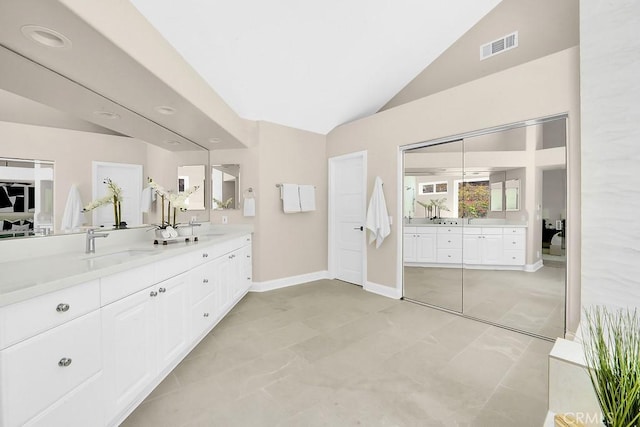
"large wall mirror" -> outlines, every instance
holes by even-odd
[[[24,185],[24,199],[26,212],[19,212],[22,199],[14,185],[6,192],[17,195],[9,196],[10,206],[5,201],[0,190],[0,203],[6,204],[0,213],[0,219],[12,222],[11,227],[3,221],[3,237],[8,238],[74,232],[82,232],[89,227],[104,225],[112,228],[113,218],[111,205],[97,208],[96,212],[88,212],[80,215],[79,226],[62,231],[62,223],[66,206],[73,188],[77,188],[82,205],[86,206],[95,199],[92,167],[95,162],[129,165],[141,168],[144,184],[149,177],[170,192],[180,192],[179,168],[186,167],[184,176],[189,176],[190,185],[205,180],[209,161],[209,152],[201,147],[168,144],[164,147],[123,135],[5,90],[0,90],[0,133],[4,140],[14,142],[1,146],[0,157],[7,159],[25,159],[26,170],[39,173],[38,177],[17,179],[12,175],[0,176],[0,181]],[[205,188],[203,184],[198,201],[197,196],[189,200],[194,211],[178,212],[178,222],[188,222],[194,215],[199,220],[208,220],[208,209],[205,202]],[[158,201],[142,211],[142,225],[159,224],[161,215]],[[17,227],[30,225],[33,216],[33,231],[18,233]],[[124,200],[140,200],[142,194],[126,194]],[[98,211],[106,217],[94,224],[94,214]],[[122,207],[124,213],[130,204]],[[33,192],[35,199],[29,197]],[[100,181],[98,188],[103,189]],[[53,171],[55,163],[55,180]]]
[[[566,116],[537,120],[414,145],[404,150],[403,295],[405,299],[457,312],[463,315],[549,339],[565,336],[566,265],[566,202],[567,198],[566,173]],[[423,191],[422,186],[431,183],[442,183],[440,192]]]

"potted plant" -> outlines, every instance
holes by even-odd
[[[583,345],[588,372],[603,415],[603,424],[608,427],[631,427],[640,425],[640,319],[636,310],[619,310],[612,312],[602,307],[596,307],[585,311],[586,326],[583,330],[584,334]]]

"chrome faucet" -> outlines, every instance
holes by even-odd
[[[108,233],[96,233],[96,229],[88,229],[86,235],[86,254],[95,253],[95,239],[98,238],[105,238],[110,234]]]

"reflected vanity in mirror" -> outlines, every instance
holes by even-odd
[[[212,209],[216,210],[225,209],[239,209],[240,183],[239,184],[240,173],[240,164],[220,164],[218,165],[213,165],[211,171],[212,193]]]
[[[459,313],[465,316],[537,336],[551,339],[565,336],[566,258],[565,234],[566,228],[566,120],[565,116],[531,121],[414,145],[404,150],[403,297],[408,300]],[[447,191],[440,194],[422,190],[421,183],[447,182]],[[427,207],[439,205],[435,211]]]
[[[205,210],[205,177],[206,165],[190,165],[186,166],[178,166],[177,173],[178,180],[177,185],[177,189],[179,193],[185,192],[197,186],[198,190],[192,193],[185,202],[187,211]]]
[[[54,216],[53,211],[53,171],[54,165],[52,161],[0,158],[0,222],[2,226],[0,233],[0,238],[19,237],[49,234],[53,229]]]

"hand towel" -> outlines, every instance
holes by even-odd
[[[150,212],[152,204],[155,200],[156,193],[150,186],[146,186],[148,187],[144,188],[141,194],[141,200],[140,204],[142,213],[146,213]]]
[[[307,212],[316,210],[315,201],[315,187],[312,185],[299,185],[300,208],[301,212]]]
[[[61,224],[61,231],[66,232],[72,231],[78,228],[82,225],[82,220],[83,216],[82,213],[83,205],[78,187],[77,185],[73,184],[70,189],[64,211]]]
[[[245,217],[253,217],[255,216],[256,208],[255,198],[254,197],[250,197],[250,198],[245,197],[244,199],[243,208],[243,213]]]
[[[286,213],[293,213],[300,212],[300,208],[299,187],[297,184],[281,184],[281,198],[283,202],[283,211]]]
[[[383,191],[383,184],[380,177],[376,177],[372,194],[368,207],[366,225],[367,229],[370,230],[369,243],[376,242],[376,248],[379,248],[383,241],[391,232],[388,213],[386,206],[386,203]]]

